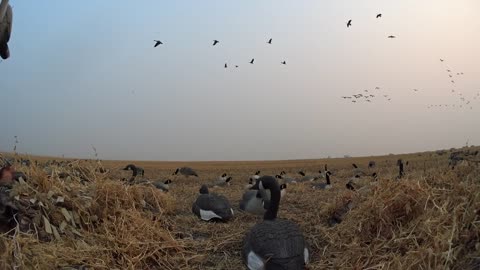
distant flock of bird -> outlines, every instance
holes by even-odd
[[[240,210],[253,215],[263,215],[263,220],[255,225],[245,236],[242,252],[242,257],[248,269],[256,270],[267,269],[302,269],[310,260],[310,249],[298,225],[291,221],[277,218],[281,200],[286,194],[287,184],[309,183],[312,189],[323,190],[328,190],[332,187],[331,178],[333,174],[325,164],[324,169],[312,174],[307,174],[303,171],[299,171],[294,175],[290,175],[284,171],[274,176],[262,176],[260,170],[248,177],[248,182],[245,186],[245,191],[239,203]],[[201,185],[196,199],[192,205],[192,213],[204,221],[216,221],[229,222],[234,216],[234,211],[229,200],[225,196],[210,192],[210,189],[230,186],[232,177],[224,173],[210,183]],[[372,177],[371,185],[376,185],[377,172],[370,173],[376,168],[375,162],[371,160],[368,164],[368,171],[360,169],[356,164],[353,164],[353,176],[344,187],[353,191],[359,191],[365,188],[369,188],[369,185],[358,181],[361,177]],[[157,188],[166,191],[170,190],[171,179],[152,181],[144,178],[144,169],[129,163],[123,170],[132,171],[132,177],[127,181],[131,184],[151,184]],[[195,170],[189,167],[176,168],[171,176],[199,177]],[[343,216],[352,206],[351,201],[328,221],[332,226],[341,222]],[[404,164],[403,160],[398,160],[399,174],[397,179],[404,177]],[[321,179],[326,181],[317,182]]]

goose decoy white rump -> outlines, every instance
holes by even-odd
[[[131,170],[132,172],[132,176],[134,177],[138,175],[139,176],[144,176],[144,169],[140,167],[138,167],[133,164],[129,164],[122,170]]]
[[[270,190],[272,199],[270,204],[264,216],[264,220],[253,227],[246,236],[242,252],[242,256],[248,269],[252,270],[271,269],[303,269],[304,265],[309,262],[310,253],[303,235],[297,224],[287,220],[277,219],[277,215],[280,202],[280,188],[275,178],[268,176],[262,176],[251,189],[263,190],[265,189]]]
[[[213,193],[209,193],[207,185],[203,185],[200,189],[200,193],[196,200],[192,206],[192,212],[196,215],[201,219],[207,221],[213,220],[228,221],[233,217],[234,213],[232,208],[227,198],[223,196]]]

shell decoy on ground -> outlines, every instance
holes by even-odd
[[[186,177],[193,176],[198,177],[198,175],[192,168],[188,167],[180,167],[182,168],[177,168],[173,174],[171,175],[178,175],[178,174],[182,175]]]
[[[172,182],[172,180],[168,179],[164,181],[163,182],[159,180],[160,181],[152,181],[151,184],[158,189],[159,189],[163,191],[168,192],[169,190],[169,184],[173,183]]]
[[[132,171],[132,175],[133,177],[140,176],[144,176],[144,169],[140,167],[138,167],[133,164],[129,164],[129,165],[122,169],[127,171],[130,170]]]
[[[234,179],[230,176],[225,179],[220,179],[216,180],[213,184],[210,185],[210,187],[222,187],[229,186],[231,182],[232,179]]]
[[[280,188],[276,180],[270,176],[264,176],[257,180],[255,185],[251,188],[259,190],[270,190],[272,199],[270,204],[264,215],[264,220],[253,227],[247,234],[244,241],[242,253],[243,260],[249,270],[273,269],[303,269],[310,259],[310,253],[303,235],[298,225],[290,221],[277,218],[281,195]]]
[[[234,213],[229,201],[226,197],[213,193],[209,193],[208,187],[206,185],[202,185],[200,189],[200,193],[196,200],[192,206],[192,212],[201,219],[206,221],[215,220],[223,221],[227,221],[233,218]]]

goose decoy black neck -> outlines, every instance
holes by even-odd
[[[299,171],[298,174],[302,175],[300,176],[305,176],[305,173],[303,171]]]
[[[353,162],[352,166],[357,169],[359,167],[354,163]]]
[[[179,171],[179,169],[178,167],[172,175],[177,175]]]
[[[327,185],[331,185],[330,178],[330,174],[328,173],[325,174],[326,180]]]
[[[200,194],[209,194],[209,191],[207,185],[202,185],[199,191]]]
[[[251,189],[260,190],[270,190],[271,196],[270,204],[264,216],[264,220],[275,220],[279,209],[279,205],[281,197],[281,190],[279,185],[275,178],[271,176],[263,176],[257,180],[255,184]]]

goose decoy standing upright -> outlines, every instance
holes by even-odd
[[[326,172],[325,175],[326,179],[326,183],[318,183],[312,184],[312,188],[315,189],[329,189],[333,186],[331,186],[330,177],[331,172]]]
[[[198,177],[198,175],[192,168],[188,167],[180,167],[182,168],[177,168],[175,172],[171,175],[176,175],[180,174],[187,177],[192,176]]]
[[[262,176],[251,189],[260,190],[270,190],[271,194],[271,201],[269,206],[264,215],[264,220],[254,226],[246,236],[244,242],[242,253],[243,260],[248,269],[254,270],[267,269],[303,269],[306,264],[308,264],[310,256],[306,241],[298,225],[290,221],[277,218],[281,195],[280,188],[275,178],[268,176]]]
[[[400,160],[397,160],[397,165],[399,168],[399,174],[397,178],[400,179],[404,176],[404,164],[402,159],[398,159]]]
[[[200,189],[200,193],[196,200],[192,206],[192,212],[196,215],[201,219],[207,221],[214,220],[227,221],[232,218],[234,213],[227,198],[223,196],[212,193],[209,193],[207,185],[203,185]]]
[[[390,39],[395,39],[397,37],[393,35],[391,35],[387,37]]]

